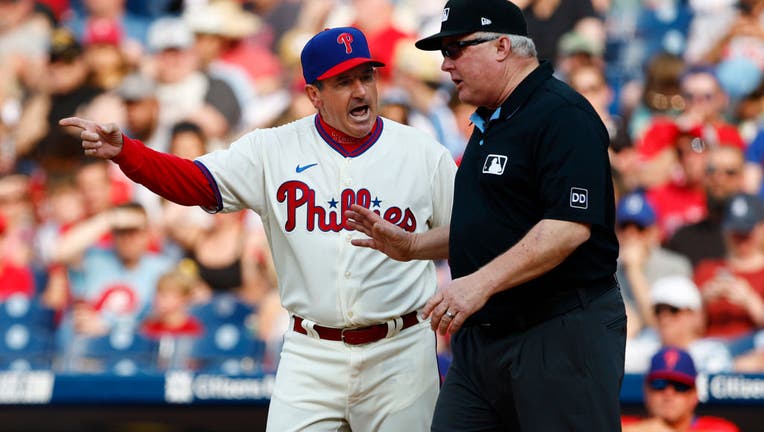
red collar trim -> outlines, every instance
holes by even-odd
[[[353,157],[358,156],[370,148],[378,139],[381,134],[383,127],[383,123],[380,117],[377,118],[373,127],[369,134],[360,138],[352,137],[341,131],[334,128],[328,124],[317,114],[315,118],[315,125],[321,137],[336,151],[346,157]]]

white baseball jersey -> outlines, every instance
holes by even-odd
[[[210,171],[219,190],[225,212],[251,208],[261,216],[276,266],[282,303],[290,312],[325,326],[352,327],[379,323],[422,307],[436,289],[435,265],[432,261],[397,262],[375,250],[353,246],[349,241],[364,235],[348,228],[343,213],[355,202],[376,211],[387,220],[411,232],[419,232],[449,224],[456,166],[448,150],[421,131],[385,119],[381,122],[379,136],[360,146],[356,155],[347,155],[321,126],[315,114],[280,127],[253,131],[234,142],[229,149],[214,152],[197,159]]]

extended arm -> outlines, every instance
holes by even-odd
[[[538,223],[515,245],[472,274],[456,279],[430,299],[424,309],[424,317],[430,316],[433,329],[437,329],[442,333],[457,331],[469,316],[481,308],[492,295],[511,288],[533,279],[549,271],[564,261],[571,253],[590,237],[590,227],[585,224],[558,220],[544,219]],[[454,315],[452,319],[441,320],[448,310]]]
[[[115,124],[100,124],[75,117],[60,120],[60,126],[71,126],[81,129],[82,147],[86,155],[104,159],[110,159],[117,163],[130,179],[145,186],[157,194],[176,203],[189,206],[196,205],[211,209],[219,209],[218,199],[206,172],[192,161],[152,150],[140,142],[124,136]]]

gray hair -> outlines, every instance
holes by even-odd
[[[537,57],[537,51],[533,40],[528,37],[519,35],[495,33],[491,32],[480,32],[476,34],[480,38],[497,38],[503,36],[508,37],[511,43],[512,48],[512,52],[521,57]]]

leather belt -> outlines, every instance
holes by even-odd
[[[320,339],[336,341],[341,341],[349,345],[359,345],[366,344],[378,341],[387,337],[388,333],[388,325],[384,323],[364,327],[356,328],[340,328],[326,327],[318,325],[313,326]],[[420,322],[417,316],[418,311],[413,311],[401,316],[402,322],[401,330],[411,327]],[[309,334],[302,326],[303,318],[295,315],[294,318],[293,330],[299,333]]]

